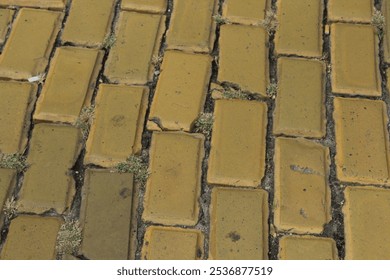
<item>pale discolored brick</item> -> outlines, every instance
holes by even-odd
[[[138,12],[158,13],[160,14],[165,13],[167,6],[167,0],[141,0],[143,1],[135,0],[122,0],[121,3],[121,8],[125,10],[137,11]]]

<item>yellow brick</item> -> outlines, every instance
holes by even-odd
[[[264,20],[266,11],[269,6],[269,0],[248,0],[244,1],[240,0],[225,0],[223,4],[223,17],[227,19],[228,21],[236,23],[251,24],[256,24]]]
[[[0,6],[16,6],[29,7],[44,8],[48,8],[61,10],[65,8],[65,0],[0,0]]]
[[[278,58],[278,90],[276,100],[276,107],[274,113],[274,123],[273,130],[275,134],[283,134],[287,135],[320,138],[325,136],[326,128],[325,103],[325,66],[323,62],[311,60],[292,58]]]
[[[16,170],[10,169],[0,169],[0,209],[3,209],[4,205],[9,198],[13,188],[15,186],[16,180],[16,174],[17,174]],[[4,213],[2,210],[0,213],[0,228],[2,225],[3,220],[2,217]]]
[[[284,260],[338,260],[336,244],[334,240],[330,238],[325,238],[310,236],[285,236],[280,239],[279,259]]]
[[[133,178],[132,174],[125,173],[121,174],[103,170],[88,170],[86,172],[85,182],[82,191],[82,199],[80,217],[80,222],[83,228],[81,251],[83,255],[90,259],[101,260],[108,260],[116,259],[121,260],[128,259],[129,255],[130,229],[133,186]]]
[[[385,103],[381,101],[377,101],[361,99],[343,98],[336,98],[334,101],[334,115],[336,135],[336,166],[337,176],[340,181],[382,184],[388,184],[390,171],[389,154],[389,138],[386,126],[388,122]]]
[[[207,180],[209,184],[254,187],[258,186],[264,175],[265,165],[266,134],[267,120],[267,107],[265,103],[252,101],[234,100],[217,100],[214,113],[214,121],[208,172]]]
[[[196,52],[211,52],[213,48],[215,36],[215,22],[212,16],[217,12],[218,6],[218,0],[189,0],[185,1],[179,0],[173,0],[173,6],[174,6],[169,29],[167,33],[167,38],[166,43],[168,49],[178,49]]]
[[[4,41],[7,33],[8,27],[10,23],[12,20],[14,12],[13,10],[4,9],[0,9],[0,44],[3,44]]]
[[[61,219],[54,217],[26,216],[21,215],[12,220],[4,246],[1,252],[0,259],[7,260],[48,260],[55,259],[56,255],[55,247],[57,235],[62,222]]]
[[[140,12],[161,13],[159,14],[165,13],[167,6],[167,0],[141,0],[143,1],[135,0],[122,0],[121,4],[121,8],[125,10],[132,10]]]
[[[27,143],[27,135],[30,123],[30,116],[35,100],[35,96],[37,89],[37,85],[15,82],[8,82],[0,81],[0,131],[4,133],[0,133],[0,152],[10,154],[18,152],[22,153]]]
[[[277,16],[279,23],[275,39],[275,49],[278,54],[294,54],[303,56],[318,57],[322,56],[322,46],[323,42],[322,37],[322,20],[323,8],[322,1],[302,0],[295,1],[287,0],[277,1]]]
[[[334,21],[347,21],[356,22],[370,22],[372,16],[373,8],[375,5],[374,0],[358,0],[360,1],[352,0],[329,0],[328,5],[328,14],[329,20]]]
[[[111,82],[133,84],[139,84],[143,85],[152,80],[154,67],[151,63],[153,56],[157,55],[159,50],[162,37],[165,27],[164,23],[165,17],[160,15],[146,14],[131,12],[121,12],[116,30],[116,41],[109,54],[105,68],[105,74]]]
[[[102,166],[109,167],[125,161],[131,154],[138,154],[141,150],[142,146],[141,141],[144,121],[147,105],[148,89],[144,87],[132,87],[120,85],[109,85],[103,84],[100,87],[96,100],[95,112],[86,148],[86,153],[84,162],[88,164],[91,163]]]
[[[100,64],[103,56],[103,52],[97,50],[71,47],[63,47],[57,49],[44,86],[40,97],[37,103],[37,107],[34,116],[34,121],[49,121],[70,123],[74,123],[79,116],[83,106],[89,105],[99,71],[101,66]]]
[[[21,9],[15,21],[9,38],[0,57],[0,77],[15,79],[27,79],[40,73],[44,72],[45,68],[58,32],[60,27],[60,22],[62,18],[61,13],[52,11],[33,9]]]
[[[381,83],[379,69],[378,43],[373,27],[369,25],[347,24],[331,24],[331,45],[332,81],[333,93],[355,94],[373,96],[381,96]]]
[[[152,138],[149,169],[151,173],[147,181],[143,217],[145,220],[168,225],[194,225],[197,223],[199,211],[199,205],[198,201],[200,193],[201,183],[201,167],[204,154],[204,150],[203,145],[204,139],[203,135],[197,134],[189,134],[178,132],[169,133],[167,132],[155,132]]]
[[[266,96],[266,89],[268,82],[268,50],[266,46],[267,38],[267,33],[263,28],[253,26],[231,25],[222,25],[219,42],[220,47],[219,62],[218,81],[223,82],[228,82],[236,84],[243,90],[248,91]]]
[[[99,0],[98,2],[95,0],[73,0],[71,6],[68,19],[67,19],[61,39],[65,42],[72,42],[72,43],[90,46],[101,46],[105,38],[110,31],[110,29],[115,7],[115,0]]]
[[[199,230],[185,229],[170,227],[151,226],[147,228],[144,239],[144,243],[142,251],[142,259],[147,260],[194,260],[201,259],[203,252],[203,236]]]
[[[190,131],[193,123],[198,117],[203,108],[207,92],[211,71],[211,59],[209,55],[199,54],[191,54],[175,51],[166,51],[163,59],[161,74],[158,81],[149,116],[149,120],[153,120],[160,123],[160,128],[156,127],[155,123],[149,122],[148,128],[154,130],[163,128],[170,130],[179,130]]]
[[[28,212],[41,213],[52,208],[59,213],[63,213],[72,198],[72,194],[74,190],[74,181],[70,172],[78,156],[81,146],[81,139],[79,130],[73,127],[47,124],[37,124],[33,130],[29,154],[27,160],[29,167],[25,174],[22,188],[19,196],[20,200],[19,210]]]
[[[214,188],[212,194],[212,199],[210,207],[211,222],[210,243],[210,259],[225,260],[264,259],[268,259],[268,195],[266,191],[258,189],[249,190],[229,188]]]
[[[389,63],[390,63],[390,3],[388,3],[388,0],[386,0],[382,2],[382,10],[383,14],[385,17],[384,38],[383,42],[384,50],[384,57],[386,62]]]
[[[352,259],[375,260],[379,259],[386,260],[390,260],[390,237],[388,233],[390,230],[390,190],[371,187],[358,187],[354,186],[345,188],[345,204],[343,208],[344,217],[345,239],[345,259]]]
[[[322,146],[307,140],[283,138],[277,138],[275,152],[275,196],[274,200],[275,222],[275,226],[280,230],[291,231],[301,233],[321,233],[325,224],[331,220],[331,203],[330,190],[328,186],[329,166],[329,150]]]

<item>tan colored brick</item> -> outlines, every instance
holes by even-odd
[[[200,193],[201,183],[201,167],[204,154],[204,139],[203,135],[197,134],[188,134],[180,132],[155,132],[152,138],[150,154],[150,175],[147,181],[143,217],[145,220],[168,225],[195,225],[198,219],[199,209],[199,205],[198,201]]]
[[[331,203],[330,190],[328,185],[329,167],[329,153],[328,149],[319,144],[314,143],[310,141],[301,139],[277,138],[275,152],[275,196],[274,200],[275,222],[275,226],[280,230],[291,231],[299,233],[321,233],[325,224],[331,220]]]
[[[11,223],[5,244],[1,252],[0,259],[7,260],[48,260],[55,259],[56,255],[55,247],[56,243],[57,234],[60,228],[62,221],[61,219],[54,217],[26,216],[17,216]]]
[[[322,1],[302,0],[296,1],[285,0],[277,2],[277,16],[279,23],[275,38],[275,49],[277,54],[294,54],[303,56],[318,57],[322,56],[322,46],[323,42],[322,37],[322,22],[323,6]]]
[[[10,196],[12,190],[16,182],[16,174],[17,174],[16,170],[10,169],[0,169],[0,209],[2,210],[7,200]],[[3,211],[0,211],[0,227],[2,227],[2,221]]]
[[[14,11],[12,10],[4,9],[0,9],[0,44],[3,44],[4,41],[8,30],[8,27],[12,20],[14,13]]]
[[[133,184],[133,178],[132,174],[124,173],[115,173],[105,170],[92,170],[88,169],[86,172],[85,182],[82,191],[82,200],[80,216],[80,222],[83,228],[81,251],[83,255],[90,259],[100,260],[115,259],[121,260],[128,259],[129,255],[130,229],[132,202]]]
[[[141,142],[144,120],[147,106],[148,90],[146,87],[132,87],[120,85],[109,85],[103,84],[100,87],[96,100],[95,112],[86,148],[85,163],[91,163],[102,166],[109,167],[125,161],[132,154],[138,154],[141,150],[142,146]]]
[[[373,96],[381,96],[381,83],[379,70],[378,53],[378,47],[377,38],[374,31],[374,27],[369,25],[347,24],[331,24],[331,45],[332,81],[333,93],[355,94]]]
[[[336,168],[337,176],[341,181],[366,183],[389,184],[390,165],[389,160],[389,137],[386,126],[388,122],[386,111],[385,103],[381,101],[347,98],[335,98],[334,103],[334,113],[336,140]]]
[[[284,260],[338,260],[336,244],[334,240],[330,238],[325,238],[310,236],[285,236],[280,239],[279,259]]]
[[[0,57],[0,77],[15,79],[26,79],[44,72],[46,66],[55,40],[60,27],[60,23],[62,19],[61,13],[52,11],[33,9],[25,9],[21,9],[15,21],[9,38]]]
[[[110,29],[115,7],[115,0],[99,0],[99,3],[94,0],[73,0],[70,8],[69,15],[61,39],[65,42],[71,42],[76,44],[99,47],[101,46],[105,38],[110,31]]]
[[[167,6],[167,0],[141,0],[143,1],[135,0],[122,0],[121,4],[121,8],[125,10],[131,10],[139,12],[143,12],[158,13],[160,14],[165,13]]]
[[[91,96],[92,96],[98,74],[101,66],[100,64],[103,56],[103,52],[98,50],[69,47],[58,48],[55,55],[40,97],[37,103],[37,107],[34,116],[34,121],[49,121],[71,123],[75,123],[80,114],[82,107],[90,105]]]
[[[373,8],[375,5],[374,0],[358,0],[360,1],[352,0],[329,0],[328,5],[328,14],[329,20],[334,21],[360,22],[370,22],[372,16]]]
[[[390,237],[388,233],[390,230],[390,190],[372,187],[358,187],[354,186],[345,188],[345,204],[343,208],[344,217],[345,241],[345,259],[381,260],[389,260],[390,256]]]
[[[258,189],[251,190],[228,188],[214,188],[212,192],[212,198],[210,208],[211,221],[210,242],[210,259],[225,260],[264,259],[268,259],[268,195],[266,191]]]
[[[225,0],[223,6],[223,17],[227,19],[228,21],[236,23],[249,24],[256,24],[264,20],[266,11],[269,6],[269,0],[248,0],[244,1],[240,0]]]
[[[142,253],[142,259],[147,260],[194,260],[201,259],[203,254],[203,236],[199,230],[185,229],[170,227],[151,226],[147,228],[144,239],[144,243]]]
[[[384,49],[384,57],[386,62],[389,63],[390,63],[390,2],[389,4],[387,0],[383,1],[382,2],[382,11],[385,18],[384,37],[383,43]]]
[[[27,135],[30,123],[30,116],[35,100],[35,95],[37,90],[37,86],[33,84],[22,83],[18,82],[10,82],[0,81],[0,131],[4,133],[0,133],[0,150],[1,152],[10,154],[19,152],[20,153],[24,151],[24,148],[27,143]]]
[[[325,66],[323,62],[312,60],[282,57],[278,59],[278,90],[276,98],[276,107],[274,113],[274,123],[273,130],[275,134],[283,134],[287,135],[320,138],[325,136],[326,128],[325,103]]]
[[[162,37],[165,27],[164,23],[165,17],[160,15],[146,14],[131,12],[121,12],[116,30],[116,41],[109,54],[105,69],[105,74],[111,82],[133,84],[139,84],[143,85],[152,80],[154,67],[151,62],[153,57],[157,55],[159,50]]]
[[[213,16],[218,10],[218,0],[190,0],[184,1],[178,0],[174,0],[173,5],[174,7],[167,36],[166,44],[168,49],[177,49],[196,52],[204,52],[208,53],[212,51],[215,37],[215,29],[216,25]]]
[[[65,8],[65,0],[0,0],[0,6],[18,6],[27,7],[44,8],[48,8],[61,10]]]
[[[213,133],[211,141],[211,148],[207,180],[209,184],[254,187],[258,186],[264,175],[265,165],[266,134],[267,120],[267,107],[265,103],[259,102],[239,100],[217,100],[214,113],[214,118]]]
[[[154,122],[149,122],[148,129],[157,130],[161,129],[190,131],[193,123],[198,117],[204,106],[208,86],[211,73],[211,59],[209,55],[199,54],[191,54],[175,51],[166,51],[164,57],[161,73],[158,81],[156,90],[149,115],[149,120],[154,120]],[[159,123],[159,126],[155,123]]]
[[[218,81],[223,82],[228,82],[236,84],[243,90],[260,94],[266,97],[266,87],[268,83],[268,50],[266,46],[267,38],[267,34],[263,27],[235,25],[222,25],[219,40],[220,49],[219,58],[219,62]]]
[[[27,160],[29,167],[25,174],[22,188],[19,196],[20,200],[19,210],[28,212],[41,213],[52,208],[59,213],[64,212],[72,198],[74,190],[74,182],[70,170],[73,166],[79,154],[81,147],[81,136],[79,130],[73,127],[47,124],[37,124],[33,130],[29,154]]]

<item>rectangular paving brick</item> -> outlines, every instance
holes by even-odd
[[[345,240],[345,259],[362,260],[390,260],[390,235],[388,234],[390,230],[390,190],[372,187],[358,187],[354,186],[345,188],[345,204],[343,208],[344,218]]]
[[[3,44],[8,30],[8,27],[12,20],[14,13],[14,11],[13,10],[5,9],[0,9],[0,45]]]
[[[65,8],[65,1],[67,0],[0,0],[0,6],[20,6],[25,7],[44,8],[48,8],[61,10]]]
[[[0,77],[15,79],[26,79],[44,72],[46,66],[59,29],[62,18],[62,14],[58,12],[48,11],[49,10],[30,9],[23,8],[19,12],[14,23],[8,40],[0,57]]]
[[[211,72],[211,59],[209,55],[201,54],[191,54],[175,51],[167,51],[165,53],[160,76],[158,81],[149,116],[149,120],[153,120],[153,122],[149,121],[148,125],[148,129],[155,130],[165,129],[190,131],[192,125],[202,111],[204,106]]]
[[[174,6],[170,22],[170,26],[168,30],[166,43],[168,49],[177,49],[196,52],[204,52],[208,53],[212,51],[215,37],[215,29],[216,25],[213,16],[218,10],[218,0],[189,0],[185,1],[179,0],[173,0],[173,6]]]
[[[215,105],[214,118],[213,133],[211,141],[211,148],[207,178],[208,184],[255,187],[259,185],[264,175],[265,165],[266,134],[267,120],[267,107],[265,103],[253,101],[235,100],[217,100]]]
[[[204,154],[204,139],[203,135],[197,134],[188,134],[180,132],[155,132],[152,137],[150,152],[150,161],[149,165],[150,175],[146,184],[146,188],[143,217],[145,220],[168,225],[194,225],[198,222],[199,208],[199,199],[201,184],[201,167]]]
[[[115,259],[122,260],[129,258],[130,227],[131,217],[133,186],[133,175],[128,173],[113,173],[108,170],[94,170],[88,169],[86,173],[84,185],[82,189],[82,199],[80,217],[80,223],[83,229],[82,236],[81,253],[89,259],[100,260],[111,260]]]
[[[328,149],[321,145],[308,140],[285,138],[277,138],[275,145],[275,195],[274,199],[275,225],[279,230],[286,230],[301,233],[321,233],[325,224],[331,220],[331,196],[328,184],[329,168],[330,162]]]
[[[136,154],[140,153],[142,146],[141,142],[144,120],[147,106],[148,90],[146,87],[132,87],[120,85],[111,85],[101,84],[96,100],[95,112],[86,148],[85,163],[92,163],[97,165],[109,167],[125,161],[132,154]]]
[[[266,96],[266,89],[268,82],[268,50],[266,45],[267,41],[267,32],[261,27],[237,25],[222,25],[221,28],[219,42],[220,49],[219,58],[219,69],[217,78],[219,82],[228,82],[238,85],[242,90]]]
[[[348,98],[335,98],[334,103],[334,113],[336,141],[336,168],[337,176],[340,181],[382,184],[388,184],[390,179],[389,146],[389,135],[386,127],[388,122],[385,103],[381,101]]]
[[[140,12],[158,13],[160,14],[165,13],[167,6],[167,0],[141,0],[143,1],[135,0],[122,0],[121,3],[121,8],[125,10],[130,10]]]
[[[101,61],[103,57],[103,52],[98,50],[72,47],[62,47],[57,49],[44,86],[40,97],[37,103],[37,107],[34,116],[34,121],[49,121],[70,123],[74,123],[78,118],[83,107],[89,105],[101,65]]]
[[[266,11],[268,9],[270,2],[269,0],[248,0],[244,1],[240,0],[225,0],[223,4],[223,11],[222,16],[231,22],[237,23],[248,24],[256,24],[264,20]]]
[[[160,15],[150,14],[145,14],[133,12],[121,12],[116,30],[116,41],[112,47],[105,66],[105,75],[111,82],[133,84],[139,84],[143,85],[152,80],[154,67],[151,62],[153,57],[157,55],[160,47],[162,37],[165,27],[164,23],[165,17]]]
[[[79,130],[73,127],[48,124],[38,124],[33,128],[29,154],[27,160],[29,166],[24,176],[23,185],[20,192],[20,201],[19,210],[27,212],[42,213],[50,209],[54,209],[57,213],[61,213],[65,211],[71,201],[74,190],[74,180],[71,174],[70,170],[73,166],[79,154],[81,147],[81,134]]]
[[[276,98],[276,105],[274,113],[274,119],[273,132],[276,134],[285,134],[285,135],[321,138],[325,136],[326,128],[325,101],[325,64],[320,61],[294,58],[278,58],[278,90]]]
[[[331,25],[331,52],[332,74],[332,89],[334,93],[353,94],[372,96],[381,96],[381,78],[379,70],[379,55],[377,38],[375,34],[374,27],[370,25],[348,24],[337,23]]]
[[[247,189],[221,188],[214,188],[212,192],[212,198],[210,208],[210,228],[210,247],[209,258],[220,260],[253,260],[268,259],[268,195],[266,191],[258,189],[249,190]]]
[[[382,12],[385,18],[384,37],[383,43],[384,49],[384,57],[386,62],[389,63],[390,63],[390,2],[389,4],[387,0],[382,2]]]
[[[330,238],[326,238],[310,236],[285,236],[280,239],[279,246],[279,259],[284,260],[338,260],[336,244],[334,240]]]
[[[0,152],[9,154],[16,153],[22,153],[27,142],[27,135],[30,123],[30,117],[35,101],[35,97],[37,89],[37,85],[17,82],[10,82],[0,81],[0,131],[4,133],[0,133]]]
[[[275,49],[277,54],[293,54],[312,57],[322,57],[322,46],[323,42],[322,37],[322,29],[323,1],[301,0],[295,1],[287,0],[277,1],[277,18],[279,23],[275,37]]]
[[[115,0],[99,0],[97,3],[96,0],[73,0],[70,8],[69,15],[66,22],[61,39],[65,42],[70,42],[82,45],[100,47],[110,31],[112,19],[115,7]]]
[[[329,0],[328,5],[328,16],[329,20],[334,21],[359,22],[365,22],[370,23],[373,11],[373,7],[375,6],[375,0],[358,0],[360,1],[352,0]]]
[[[55,217],[25,216],[21,215],[12,220],[5,243],[0,255],[0,259],[7,260],[54,260],[56,257],[56,250],[55,250],[57,234],[60,228],[62,221],[60,218]]]
[[[142,260],[197,260],[202,258],[203,252],[203,235],[199,230],[185,229],[180,228],[168,227],[151,226],[147,228],[144,239],[144,244],[142,250]]]
[[[16,182],[16,174],[17,174],[16,170],[10,169],[1,169],[0,167],[0,210],[2,210],[6,202],[10,197],[13,188]],[[3,223],[3,211],[0,211],[0,227],[2,227]]]

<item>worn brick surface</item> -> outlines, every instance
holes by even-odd
[[[354,187],[345,188],[345,204],[343,208],[344,215],[345,233],[346,259],[356,259],[371,260],[378,259],[389,260],[390,256],[390,237],[388,233],[390,229],[390,190],[371,187]]]
[[[159,50],[162,37],[165,27],[164,22],[166,17],[159,15],[138,13],[134,12],[121,12],[116,30],[116,41],[109,54],[105,69],[105,74],[111,82],[116,82],[132,84],[145,84],[152,79],[154,69],[152,63],[153,56],[157,56]]]
[[[381,86],[379,67],[378,43],[373,26],[368,25],[350,24],[337,23],[331,25],[331,52],[332,74],[332,87],[334,93],[355,94],[373,96],[381,96]]]
[[[0,151],[3,153],[8,153],[10,154],[19,152],[23,152],[25,146],[27,142],[27,137],[30,121],[30,116],[35,99],[35,95],[37,90],[37,86],[32,84],[0,81],[0,132]]]
[[[243,90],[264,95],[266,95],[266,89],[268,82],[268,50],[266,46],[267,38],[267,33],[262,27],[235,25],[222,25],[220,30],[219,47],[220,45],[219,62],[218,81],[223,82],[227,82],[237,84]]]
[[[91,49],[68,47],[63,47],[57,49],[46,81],[38,102],[34,117],[34,121],[48,121],[74,123],[79,116],[83,106],[90,106],[90,101],[101,65],[100,65],[103,55],[101,51]]]
[[[201,258],[203,254],[203,235],[199,230],[185,229],[170,227],[151,226],[147,228],[144,239],[144,244],[142,254],[142,259],[147,260],[196,260]]]
[[[310,236],[285,236],[280,239],[279,244],[279,259],[286,260],[338,260],[336,244],[334,240],[330,238],[326,238]]]
[[[266,11],[269,7],[270,1],[268,0],[249,0],[245,1],[237,0],[225,0],[223,4],[223,17],[227,19],[228,21],[236,23],[249,24],[257,24],[263,20],[264,20]]]
[[[42,73],[47,65],[51,50],[60,27],[60,22],[62,18],[61,13],[51,11],[25,8],[20,10],[15,21],[9,38],[0,57],[0,77],[16,79],[27,79]]]
[[[328,14],[329,20],[336,21],[343,21],[366,22],[370,22],[371,20],[373,9],[375,3],[374,0],[361,0],[357,1],[353,0],[329,0],[328,5]]]
[[[0,169],[0,209],[3,209],[5,203],[10,196],[12,190],[16,182],[16,170],[10,169]],[[0,214],[0,228],[2,225],[2,221],[3,211],[1,211]]]
[[[6,241],[0,255],[0,259],[7,260],[46,260],[55,259],[56,254],[55,247],[57,235],[62,221],[61,219],[54,217],[26,216],[20,216],[12,220],[9,230]]]
[[[227,188],[213,188],[210,210],[211,219],[210,222],[210,250],[209,255],[210,259],[217,259],[221,260],[234,259],[240,260],[249,259],[268,259],[268,195],[266,191],[258,189],[254,190]]]
[[[387,63],[390,63],[390,3],[386,0],[384,1],[382,1],[382,12],[385,18],[384,37],[383,43],[384,49],[384,58]]]
[[[322,56],[322,20],[323,6],[322,1],[302,0],[296,1],[282,0],[277,2],[277,16],[279,23],[275,39],[275,49],[278,54],[294,54],[304,56],[318,57]]]
[[[311,60],[292,58],[278,58],[278,89],[276,99],[276,105],[274,113],[274,121],[273,130],[275,134],[282,134],[294,136],[313,137],[320,138],[325,136],[326,123],[325,108],[325,66],[323,62]]]
[[[141,1],[137,0],[122,0],[121,3],[121,8],[127,10],[132,10],[140,12],[161,13],[165,13],[165,11],[167,7],[167,0],[145,0]]]
[[[156,90],[150,110],[148,128],[152,130],[159,130],[161,129],[190,131],[193,123],[198,117],[203,108],[205,102],[209,80],[211,73],[211,59],[209,55],[199,54],[191,54],[175,51],[167,51],[165,53],[160,76],[157,85]]]
[[[334,113],[336,140],[336,166],[337,176],[340,180],[349,182],[372,183],[380,184],[389,183],[389,136],[386,127],[388,120],[386,113],[385,103],[381,101],[348,98],[336,98],[334,101]]]
[[[209,184],[224,185],[257,187],[264,175],[265,163],[265,141],[267,121],[267,107],[265,103],[259,102],[236,100],[217,100],[214,113],[215,117],[212,137],[207,180]]]
[[[125,173],[121,174],[103,170],[92,170],[88,169],[86,173],[85,182],[82,191],[82,202],[80,216],[80,222],[83,229],[81,251],[83,255],[90,259],[98,259],[102,260],[113,259],[129,259],[130,227],[132,203],[133,183],[133,178],[132,174]]]
[[[18,6],[27,7],[46,8],[56,9],[60,10],[65,8],[65,0],[0,0],[0,6]]]
[[[37,124],[33,130],[29,154],[27,160],[29,167],[25,173],[22,188],[20,193],[19,210],[29,212],[41,213],[52,208],[58,213],[62,213],[71,201],[74,190],[74,181],[70,171],[74,164],[78,156],[80,148],[80,134],[79,130],[73,127],[47,124]]]
[[[5,9],[0,9],[0,45],[3,44],[4,41],[6,36],[9,24],[11,23],[14,12],[13,10]]]
[[[112,166],[125,161],[132,154],[139,154],[142,148],[141,141],[144,121],[147,104],[148,90],[146,87],[132,87],[120,85],[113,85],[101,84],[96,100],[96,104],[94,116],[86,148],[85,163],[91,163],[102,166]]]
[[[115,0],[100,0],[97,2],[94,0],[73,0],[71,6],[66,24],[61,39],[66,42],[72,42],[72,43],[90,46],[100,46],[110,31],[111,24],[115,6]]]
[[[204,154],[204,150],[203,145],[204,139],[203,135],[197,134],[189,134],[178,132],[154,132],[150,150],[150,175],[147,182],[146,188],[143,217],[145,220],[168,225],[194,225],[198,222],[199,206],[198,199],[200,194],[201,174],[201,166]]]

